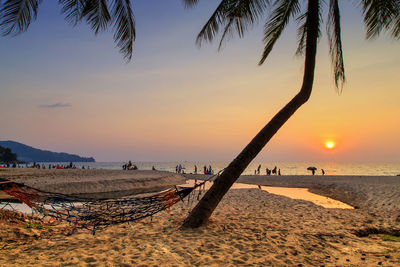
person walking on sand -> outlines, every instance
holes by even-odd
[[[260,174],[261,164],[260,164],[257,169],[257,174],[259,175]]]
[[[194,174],[197,174],[197,165],[195,165],[194,168]]]
[[[183,165],[179,164],[178,169],[178,173],[181,173],[182,171],[182,166]]]
[[[325,173],[324,169],[321,169],[322,176],[323,175],[325,175]]]
[[[277,167],[276,165],[272,171],[272,174],[277,174]]]

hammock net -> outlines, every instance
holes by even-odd
[[[52,222],[60,222],[64,221],[70,223],[76,228],[85,228],[92,231],[93,235],[96,230],[109,225],[133,221],[151,216],[157,213],[168,209],[173,205],[182,200],[196,189],[204,185],[205,181],[192,187],[175,187],[150,195],[125,197],[116,199],[101,199],[83,198],[57,193],[42,191],[20,183],[4,180],[0,185],[0,189],[9,195],[14,197],[31,208],[33,212],[41,215],[43,220],[47,220],[47,223]],[[10,203],[3,203],[3,208]]]

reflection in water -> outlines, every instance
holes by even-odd
[[[307,188],[295,188],[279,187],[275,187],[261,186],[262,190],[269,192],[268,193],[285,196],[294,199],[299,199],[308,201],[312,202],[317,205],[327,208],[349,209],[353,209],[353,207],[340,201],[336,200],[323,196],[309,192]],[[258,185],[245,184],[241,183],[235,183],[230,189],[251,189],[260,188]],[[185,186],[193,186],[195,181],[193,180],[188,180]],[[211,187],[212,183],[211,181],[207,182],[205,188],[208,189]]]

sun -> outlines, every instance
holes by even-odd
[[[325,147],[329,149],[333,149],[336,145],[335,142],[331,141],[329,141],[325,143]]]

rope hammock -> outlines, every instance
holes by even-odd
[[[72,224],[74,228],[83,228],[91,230],[94,235],[97,229],[104,228],[105,226],[138,220],[155,214],[162,211],[167,210],[172,206],[191,194],[195,189],[203,187],[207,181],[216,176],[211,176],[206,180],[191,187],[175,187],[150,195],[138,197],[133,196],[114,199],[102,199],[84,198],[58,193],[43,191],[20,183],[4,180],[0,183],[0,189],[9,195],[16,198],[30,207],[32,211],[43,215],[42,220],[48,219],[48,222],[59,222],[64,221]],[[198,199],[201,194],[201,189],[197,197]],[[8,201],[3,208],[10,204]],[[188,202],[191,200],[189,196]]]

